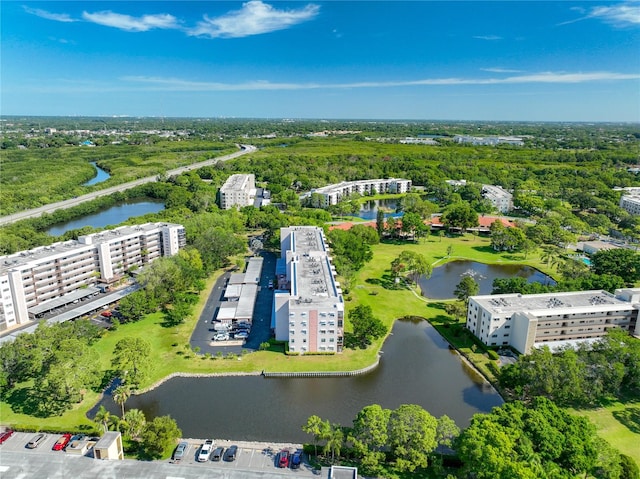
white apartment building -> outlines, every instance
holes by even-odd
[[[278,290],[274,294],[274,305],[272,321],[276,339],[288,342],[290,352],[297,352],[301,354],[317,352],[341,352],[343,347],[344,325],[344,302],[339,284],[336,280],[336,273],[330,259],[327,243],[322,228],[306,226],[294,226],[281,229],[281,262],[286,262],[286,280],[279,286],[287,288]]]
[[[640,215],[640,195],[636,194],[632,194],[628,195],[623,195],[620,200],[619,206],[625,210],[629,213],[633,215]]]
[[[219,191],[220,199],[220,207],[223,209],[230,209],[236,207],[242,207],[254,205],[254,199],[256,195],[255,174],[234,174],[229,177]]]
[[[320,195],[320,199],[319,203],[312,206],[321,207],[326,207],[336,204],[346,197],[355,193],[362,195],[367,195],[381,193],[408,193],[411,189],[411,180],[395,178],[387,179],[376,179],[352,181],[348,181],[330,185],[310,191],[310,195]]]
[[[492,185],[482,185],[482,189],[481,193],[483,198],[488,199],[495,208],[502,213],[507,213],[513,209],[513,195],[509,192],[500,186]]]
[[[81,236],[76,240],[60,242],[5,256],[0,257],[0,331],[31,321],[47,302],[96,284],[109,285],[121,279],[129,268],[146,264],[161,256],[173,256],[186,244],[185,231],[182,225],[161,223],[149,223],[135,226],[125,226],[88,235]]]
[[[614,295],[605,291],[588,291],[535,294],[529,295],[513,294],[474,296],[469,298],[466,327],[487,346],[510,346],[527,355],[535,347],[546,345],[551,347],[579,341],[592,340],[605,336],[609,328],[617,327],[627,330],[634,335],[640,335],[640,326],[637,319],[640,306],[640,289],[621,289]]]

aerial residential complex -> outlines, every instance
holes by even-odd
[[[91,292],[90,286],[101,285],[103,289],[120,280],[131,267],[144,266],[158,257],[175,255],[186,243],[185,231],[182,225],[162,223],[149,223],[133,226],[125,226],[80,237],[76,240],[55,243],[51,245],[0,257],[0,331],[34,320],[41,311],[45,311],[48,303],[62,297],[68,298],[70,303]]]
[[[229,177],[219,191],[220,199],[220,207],[223,209],[230,209],[236,207],[241,207],[253,205],[256,194],[255,179],[255,175],[251,174],[234,174]]]
[[[493,206],[501,213],[507,213],[513,209],[513,195],[509,192],[500,186],[492,185],[482,185],[482,192],[481,190],[482,197],[490,201]]]
[[[494,146],[500,144],[508,144],[514,146],[523,146],[524,142],[521,137],[504,136],[494,137],[478,137],[462,135],[455,135],[453,141],[460,144],[483,145]]]
[[[629,195],[623,195],[620,200],[619,206],[628,212],[633,215],[640,215],[640,194],[631,194]]]
[[[337,204],[344,198],[356,193],[361,195],[365,195],[381,193],[406,193],[410,191],[412,185],[411,180],[395,178],[387,179],[374,179],[343,182],[322,187],[311,191],[309,196],[312,198],[313,206],[318,207],[326,207]]]
[[[290,352],[296,352],[301,354],[319,352],[341,352],[343,347],[344,302],[339,284],[336,280],[336,273],[330,259],[327,243],[321,228],[306,226],[294,226],[281,229],[281,258],[277,261],[278,289],[274,295],[274,304],[272,323],[276,339],[288,342]]]
[[[640,325],[638,321],[638,311],[640,307],[640,289],[620,289],[614,295],[605,291],[589,291],[534,294],[530,295],[512,294],[477,296],[470,297],[467,314],[466,327],[485,344],[489,346],[510,346],[524,354],[529,354],[533,348],[545,345],[554,346],[577,341],[592,340],[605,336],[608,329],[615,327],[627,330],[633,335],[640,336]]]

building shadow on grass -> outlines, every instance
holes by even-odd
[[[622,410],[618,411],[614,411],[612,414],[616,420],[626,427],[632,432],[636,434],[640,434],[640,407],[635,406],[633,407],[627,407]]]

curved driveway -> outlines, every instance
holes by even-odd
[[[68,208],[103,196],[107,196],[116,192],[120,192],[147,183],[157,181],[157,175],[154,175],[111,187],[98,191],[80,196],[71,199],[58,202],[6,216],[0,217],[0,225],[9,224],[24,219],[38,217],[45,213],[53,213],[55,210]],[[176,175],[205,166],[212,165],[219,161],[227,161],[256,151],[257,147],[250,145],[240,145],[240,150],[236,152],[171,170],[165,172],[168,176]]]

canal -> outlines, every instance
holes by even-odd
[[[148,419],[163,415],[169,415],[176,420],[185,437],[200,438],[212,437],[238,440],[275,442],[310,441],[310,437],[300,429],[310,415],[317,415],[331,422],[349,426],[356,415],[365,405],[378,404],[385,408],[394,409],[403,404],[418,404],[435,416],[448,415],[461,427],[467,426],[473,414],[487,411],[503,402],[495,390],[490,386],[454,352],[449,349],[448,344],[428,322],[397,320],[392,330],[392,334],[384,343],[379,367],[366,375],[340,378],[266,378],[259,376],[201,378],[174,378],[145,394],[132,397],[126,403],[127,409],[136,408],[143,410]],[[112,412],[118,414],[120,409],[108,396],[102,403]]]

